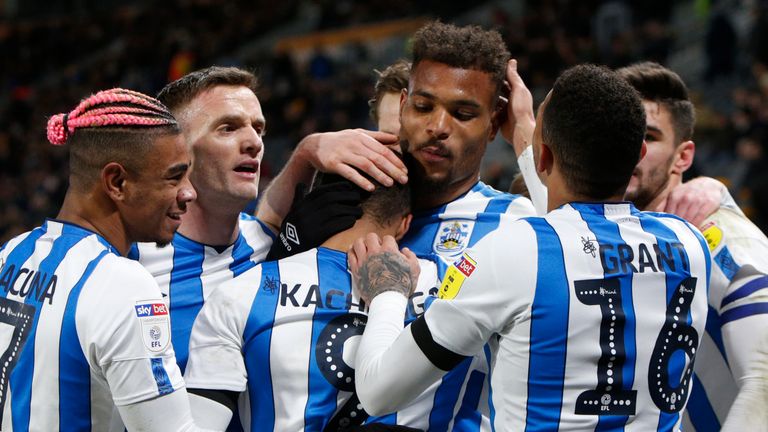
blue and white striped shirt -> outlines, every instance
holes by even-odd
[[[683,425],[685,431],[712,432],[720,430],[739,391],[739,383],[746,376],[752,375],[750,368],[755,359],[758,343],[768,337],[768,251],[768,238],[737,209],[722,208],[709,217],[702,229],[711,251],[713,269],[710,284],[710,297],[706,330],[702,336],[701,347],[696,359],[693,388],[685,414]]]
[[[484,341],[490,341],[492,356],[491,389],[491,416],[495,430],[546,431],[566,430],[625,431],[678,431],[684,407],[691,391],[693,362],[705,324],[710,258],[706,243],[696,229],[672,215],[640,213],[629,203],[603,204],[570,203],[544,216],[508,223],[470,248],[449,270],[440,291],[441,299],[433,301],[423,317],[433,340],[418,342],[420,347],[429,347],[431,343],[460,355],[469,355],[481,349]],[[439,350],[422,349],[428,358]]]
[[[48,219],[41,227],[10,240],[0,251],[0,335],[3,367],[0,373],[1,430],[87,431],[124,430],[115,407],[146,401],[183,387],[183,381],[175,361],[170,339],[168,312],[156,283],[145,269],[134,261],[121,257],[115,248],[99,235],[76,225]]]
[[[242,423],[247,431],[307,431],[338,430],[340,426],[361,425],[367,417],[354,394],[354,373],[353,364],[357,343],[367,321],[365,306],[352,286],[345,253],[321,247],[274,262],[263,263],[225,284],[211,296],[203,308],[194,327],[190,344],[190,356],[185,378],[190,388],[225,390],[241,393],[239,408]],[[435,265],[424,261],[417,292],[424,293],[433,288],[436,275]],[[428,418],[414,418],[405,424],[424,429]],[[415,304],[416,314],[424,312]]]
[[[239,235],[232,245],[220,248],[203,244],[176,233],[171,244],[160,249],[153,243],[142,243],[134,245],[128,257],[138,260],[155,278],[170,308],[172,331],[172,339],[178,363],[183,374],[187,362],[189,338],[194,321],[208,296],[223,283],[251,268],[265,258],[271,246],[274,236],[270,229],[253,216],[241,212],[239,220]]]
[[[418,257],[435,261],[438,265],[438,276],[441,281],[447,267],[459,257],[465,249],[472,246],[498,228],[502,215],[514,219],[536,215],[531,201],[521,196],[498,191],[479,181],[464,195],[451,202],[432,210],[415,213],[409,231],[400,243],[401,247],[409,247]],[[433,431],[453,431],[470,432],[490,430],[488,404],[488,359],[484,354],[465,361],[445,376],[439,386],[433,387],[410,406],[393,415],[375,419],[380,422],[390,424],[406,424],[409,418],[424,417],[429,419],[426,430]],[[435,298],[436,292],[422,299],[427,306]],[[410,313],[407,322],[412,321],[417,316]]]

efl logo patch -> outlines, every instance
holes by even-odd
[[[433,249],[442,256],[453,257],[460,255],[467,246],[470,237],[474,227],[474,221],[451,220],[443,222],[439,226],[436,238],[433,245]]]
[[[706,240],[709,247],[710,251],[714,251],[720,244],[722,242],[723,234],[722,230],[716,225],[712,222],[709,222],[703,227],[702,232]]]
[[[477,263],[466,252],[461,258],[448,268],[437,296],[441,299],[452,299],[456,297],[458,293],[467,277],[471,276],[477,267]]]
[[[141,326],[141,334],[142,340],[146,348],[152,353],[162,352],[169,346],[171,338],[170,333],[170,324],[168,307],[164,302],[153,300],[137,302],[135,306],[136,315],[140,322]]]

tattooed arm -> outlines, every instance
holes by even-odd
[[[406,248],[400,253],[393,238],[386,235],[383,240],[374,234],[355,241],[349,255],[350,268],[362,298],[369,304],[368,321],[357,352],[355,380],[358,397],[368,413],[372,415],[383,415],[395,411],[405,406],[432,383],[436,381],[446,372],[435,367],[416,344],[409,328],[403,329],[404,316],[409,296],[416,285],[419,270],[418,261],[413,253]]]
[[[405,248],[400,252],[394,238],[386,235],[382,240],[376,234],[371,233],[355,242],[349,255],[350,267],[361,296],[369,305],[375,297],[384,292],[393,291],[408,297],[415,289],[419,273],[419,265],[416,256],[409,250]]]

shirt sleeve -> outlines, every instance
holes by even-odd
[[[108,383],[115,405],[119,406],[136,403],[169,394],[184,387],[184,383],[176,362],[171,341],[171,331],[168,309],[162,298],[156,283],[149,273],[137,262],[109,255],[95,271],[83,288],[76,312],[76,323],[81,346],[92,369]]]
[[[185,374],[188,388],[242,392],[246,390],[247,374],[243,354],[243,334],[256,293],[261,280],[261,266],[257,266],[234,279],[221,285],[206,301],[194,324],[190,338],[189,359]]]
[[[768,339],[768,277],[765,272],[768,268],[768,240],[748,219],[738,212],[727,209],[720,209],[702,229],[712,252],[713,266],[710,288],[710,303],[720,315],[721,331],[730,369],[739,384],[746,377],[752,374],[751,369],[756,363],[757,349],[762,340]]]
[[[117,407],[127,430],[134,431],[154,431],[163,432],[167,431],[188,432],[203,432],[215,430],[224,430],[226,426],[220,428],[202,429],[194,423],[187,392],[183,389],[164,397]]]
[[[434,344],[461,356],[476,355],[493,334],[501,333],[518,318],[526,314],[530,306],[536,282],[537,246],[534,230],[524,221],[510,223],[507,227],[502,220],[502,226],[495,232],[479,242],[476,246],[466,251],[446,272],[436,300],[431,305],[424,316],[431,340],[416,339],[422,348]]]
[[[548,192],[547,187],[543,184],[536,171],[535,162],[533,156],[532,146],[527,146],[517,159],[518,164],[530,196],[536,211],[537,215],[541,216],[547,213],[547,208]]]
[[[493,334],[500,333],[508,326],[513,325],[516,313],[527,311],[535,281],[535,260],[532,264],[529,256],[535,256],[534,232],[526,222],[519,222],[509,226],[504,225],[469,249],[448,269],[438,294],[440,299],[434,300],[425,313],[403,331],[401,318],[406,302],[405,297],[397,293],[387,292],[375,297],[370,305],[368,321],[356,357],[356,388],[361,401],[366,410],[373,415],[399,410],[466,357],[479,353]],[[516,249],[526,253],[506,255],[499,253],[502,244],[510,244],[510,238],[517,238]],[[514,279],[502,280],[508,270]]]

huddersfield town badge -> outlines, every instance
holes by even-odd
[[[433,246],[434,251],[440,255],[450,257],[457,256],[462,253],[467,246],[470,237],[474,226],[474,221],[460,220],[443,221],[440,225]]]

